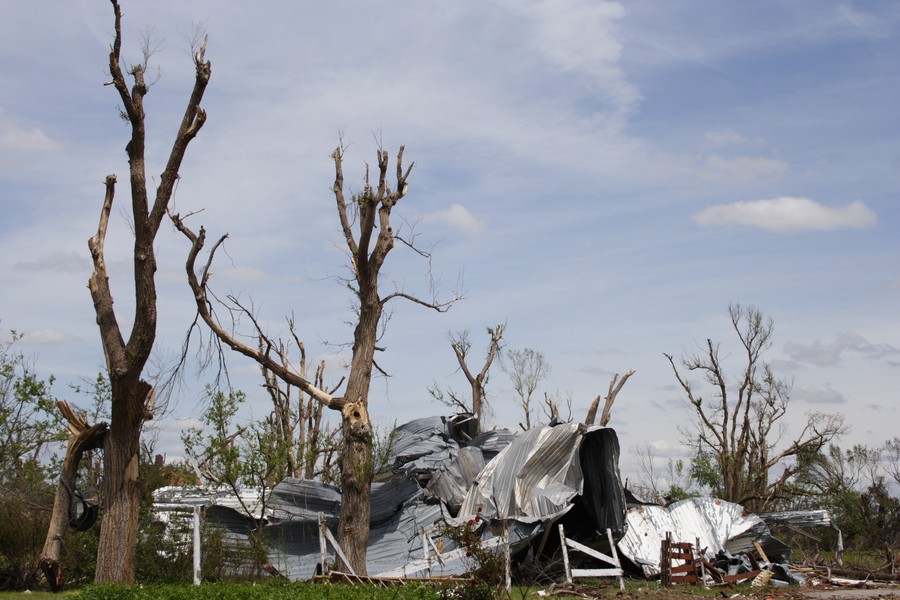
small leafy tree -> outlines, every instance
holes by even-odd
[[[829,509],[844,535],[847,546],[865,550],[883,549],[886,553],[890,564],[893,560],[893,552],[900,544],[900,499],[893,495],[885,475],[890,476],[890,460],[885,461],[884,453],[892,448],[889,441],[882,448],[856,445],[846,450],[834,444],[806,458],[803,470],[798,473],[795,490],[802,506],[812,505]]]
[[[273,476],[285,463],[284,446],[279,446],[266,425],[237,426],[234,421],[246,398],[241,390],[220,391],[207,387],[207,407],[203,415],[204,429],[190,427],[182,436],[185,452],[195,464],[199,474],[206,483],[228,488],[238,500],[245,515],[253,522],[265,511],[271,491],[280,478]],[[249,547],[244,550],[227,546],[215,528],[206,527],[208,547],[218,549],[214,554],[221,557],[225,553],[237,551],[239,559],[249,563],[253,574],[259,574],[267,556],[267,545],[261,526],[249,529]],[[259,505],[248,506],[242,493],[244,487],[254,488],[258,493]]]
[[[22,336],[13,330],[8,341],[0,342],[0,541],[0,589],[20,589],[33,586],[37,575],[43,539],[49,520],[49,511],[53,502],[52,486],[48,484],[49,460],[65,436],[60,417],[56,412],[51,389],[53,378],[43,380],[36,375],[32,365],[15,346]]]
[[[242,451],[242,438],[248,431],[248,426],[235,426],[233,421],[245,399],[245,394],[239,390],[224,391],[215,390],[208,386],[206,390],[207,402],[202,418],[205,428],[189,428],[181,435],[186,454],[195,462],[199,476],[205,481],[214,485],[228,487],[240,498],[239,490],[246,480],[257,480],[257,474],[244,460],[249,453]],[[244,505],[245,512],[250,515],[249,509]],[[253,467],[257,466],[254,458]]]
[[[0,485],[8,486],[13,490],[13,482],[20,483],[24,481],[43,482],[46,475],[46,460],[52,452],[54,443],[62,442],[65,438],[64,430],[60,416],[55,409],[55,399],[49,391],[54,381],[52,376],[46,380],[39,378],[30,363],[22,353],[16,350],[15,345],[22,337],[17,331],[11,331],[11,341],[0,343]]]

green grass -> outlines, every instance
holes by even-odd
[[[369,586],[347,586],[340,584],[324,584],[295,583],[291,584],[207,584],[197,587],[189,585],[137,586],[89,586],[81,597],[81,590],[72,590],[55,594],[49,591],[21,592],[0,592],[0,600],[80,600],[112,600],[120,598],[131,600],[287,600],[299,599],[310,600],[436,600],[441,594],[434,588],[417,589],[410,587],[373,588]],[[652,596],[656,592],[668,597],[674,593],[689,596],[717,598],[725,588],[704,588],[699,586],[679,585],[663,591],[657,581],[625,578],[626,593]],[[538,590],[547,590],[549,586],[512,587],[509,600],[529,600],[538,598]],[[594,580],[580,580],[579,584],[603,589],[603,594],[613,596],[619,591],[615,579],[598,579]],[[752,590],[747,583],[728,590],[729,595],[738,592],[751,595],[758,590]]]
[[[69,591],[57,593],[46,591],[35,591],[33,592],[0,592],[0,600],[59,600],[65,598],[69,600],[75,600],[75,596],[80,592],[76,591]]]

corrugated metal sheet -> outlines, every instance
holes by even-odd
[[[822,509],[818,510],[789,511],[766,513],[760,513],[759,516],[767,523],[771,525],[785,525],[799,527],[833,527],[834,525],[832,517],[829,511]]]
[[[427,485],[426,490],[429,495],[444,502],[453,513],[457,512],[464,501],[468,491],[485,465],[485,461],[481,449],[474,447],[466,447],[460,449],[453,459],[438,467],[431,475],[431,479]]]
[[[532,522],[549,519],[566,509],[568,503],[582,490],[582,476],[578,455],[582,435],[578,425],[570,423],[555,426],[534,428],[519,435],[485,466],[470,489],[460,509],[460,518],[466,519],[481,512],[485,518],[502,520],[515,519],[525,522]]]
[[[516,435],[508,429],[496,429],[491,431],[483,433],[472,440],[467,446],[480,448],[486,462],[491,460],[508,445],[509,445]]]
[[[752,547],[752,541],[767,533],[768,529],[760,517],[745,510],[742,506],[713,498],[694,498],[674,503],[668,507],[648,505],[635,507],[628,510],[626,516],[627,532],[617,545],[622,554],[641,568],[647,577],[659,576],[660,551],[661,543],[667,531],[672,532],[674,540],[694,543],[698,538],[700,548],[707,548],[707,557],[712,558],[720,549],[736,552]]]

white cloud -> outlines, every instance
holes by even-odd
[[[469,212],[464,206],[455,203],[448,209],[429,214],[424,217],[425,222],[441,222],[449,225],[463,232],[469,236],[476,236],[486,232],[486,225]]]
[[[777,178],[783,176],[791,169],[787,162],[763,157],[746,157],[724,158],[718,155],[710,155],[705,162],[705,170],[702,174],[704,178],[713,180],[743,183],[749,183],[759,180]]]
[[[0,155],[7,157],[11,160],[16,156],[54,151],[61,148],[62,144],[50,138],[39,128],[25,128],[15,122],[0,108]]]
[[[718,131],[712,131],[704,133],[703,138],[706,145],[716,147],[745,144],[750,141],[738,132],[731,130],[722,130]]]
[[[900,354],[900,348],[895,347],[888,344],[878,344],[870,342],[860,335],[855,333],[844,332],[838,334],[833,341],[825,341],[817,340],[810,344],[802,344],[787,342],[783,348],[793,361],[819,366],[834,366],[839,364],[844,353],[851,352],[859,354],[866,358],[875,359],[888,357]]]
[[[604,94],[620,117],[626,116],[642,97],[636,86],[626,80],[620,65],[623,47],[617,23],[626,15],[623,6],[617,2],[600,2],[581,0],[545,0],[537,3],[510,3],[509,8],[530,18],[535,32],[531,42],[546,61],[563,71],[583,75],[591,78],[601,86]]]
[[[23,344],[33,345],[50,346],[64,344],[79,339],[74,336],[52,329],[43,329],[25,332],[22,339]]]
[[[771,199],[738,202],[711,206],[694,215],[694,220],[698,225],[709,226],[746,225],[777,233],[787,233],[809,231],[830,231],[849,228],[856,229],[871,228],[877,221],[877,215],[860,200],[840,207],[828,207],[806,198],[784,196]]]
[[[220,271],[221,277],[228,280],[248,282],[255,282],[268,280],[269,276],[264,272],[256,268],[243,266],[231,268]]]
[[[47,256],[29,261],[20,262],[15,264],[14,268],[19,271],[28,272],[33,272],[37,271],[46,272],[77,273],[84,272],[86,276],[91,270],[91,260],[86,251],[82,254],[72,251],[56,251]]]
[[[849,23],[853,28],[866,37],[870,39],[884,39],[891,35],[890,28],[882,19],[875,15],[856,10],[853,6],[843,5],[837,8],[836,13],[836,20],[838,24],[843,23]]]
[[[809,385],[800,385],[794,386],[791,394],[793,398],[815,404],[843,404],[847,403],[847,399],[843,394],[827,385],[822,386],[807,384]]]

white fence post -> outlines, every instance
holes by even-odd
[[[201,506],[196,504],[193,508],[193,581],[194,585],[200,585],[201,581],[201,534],[200,530],[201,521],[200,516]]]

